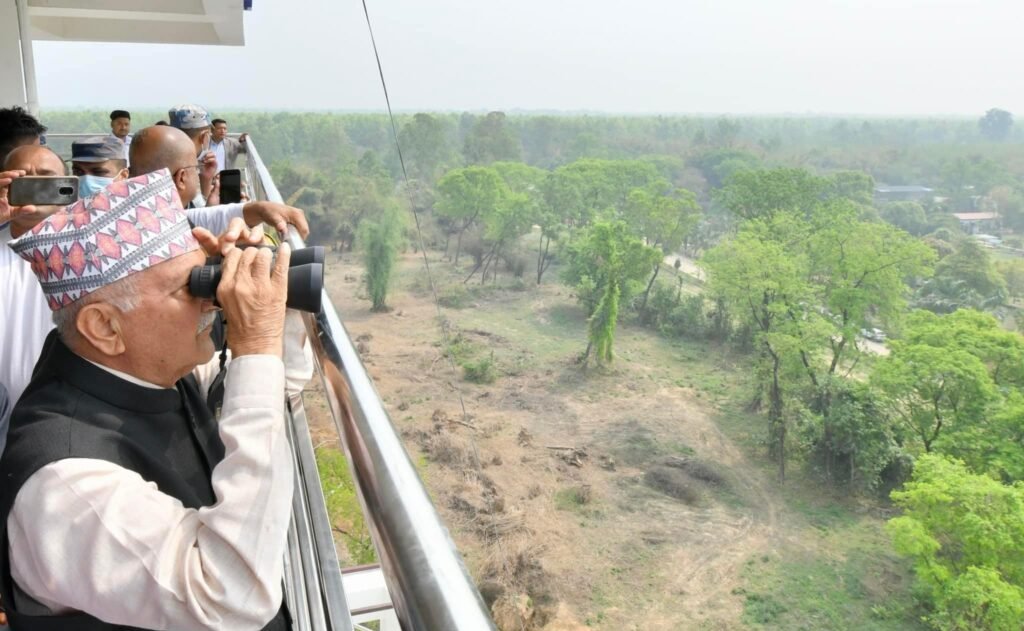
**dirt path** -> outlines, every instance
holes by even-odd
[[[682,254],[670,254],[664,258],[664,264],[670,267],[674,267],[677,260],[680,262],[680,271],[693,277],[702,282],[706,282],[706,275],[703,269],[697,261]]]
[[[608,373],[584,375],[571,358],[579,351],[582,322],[564,287],[553,284],[520,292],[500,292],[473,300],[468,309],[444,311],[467,343],[495,354],[504,372],[493,385],[470,384],[453,375],[442,357],[435,309],[428,296],[400,289],[393,293],[391,314],[371,314],[359,296],[357,265],[334,264],[329,271],[328,287],[352,335],[368,336],[364,361],[413,457],[424,452],[424,436],[437,431],[436,412],[453,419],[461,417],[454,387],[461,392],[475,429],[449,422],[443,436],[451,449],[477,452],[482,468],[475,474],[432,456],[424,466],[424,481],[477,579],[496,574],[537,602],[539,593],[549,593],[562,602],[546,621],[551,629],[737,629],[744,602],[733,591],[741,584],[743,566],[752,557],[773,554],[779,542],[782,507],[777,494],[715,423],[715,406],[695,389],[677,386],[675,377],[691,368],[668,355],[662,339],[640,330],[621,331],[617,345],[618,361]],[[692,506],[649,488],[643,479],[656,457],[685,452],[727,471],[731,489],[725,496],[710,490]],[[500,497],[500,515],[486,516],[509,530],[502,536],[480,528],[482,506]],[[548,446],[580,446],[588,456],[576,467]],[[401,276],[408,281],[422,265],[410,254],[401,261]],[[586,489],[588,500],[580,506],[564,499],[575,489]]]

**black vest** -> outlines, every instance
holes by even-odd
[[[10,571],[7,519],[19,489],[39,468],[66,458],[90,458],[108,461],[139,474],[143,479],[155,483],[160,491],[181,501],[185,507],[196,509],[216,503],[211,483],[211,471],[225,454],[214,419],[206,406],[195,379],[190,376],[176,383],[176,390],[156,390],[129,383],[75,355],[51,331],[33,374],[32,380],[13,410],[7,444],[0,462],[0,591],[12,630],[67,631],[122,630],[135,628],[109,624],[83,613],[64,616],[26,615],[15,610],[14,584]],[[264,631],[291,628],[284,604]]]

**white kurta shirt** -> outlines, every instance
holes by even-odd
[[[10,411],[28,384],[33,370],[47,335],[53,327],[52,314],[31,266],[6,245],[11,239],[9,224],[0,230],[0,381],[7,390],[9,405],[6,413],[0,411],[0,454],[6,441]]]
[[[217,162],[217,171],[218,173],[226,168],[225,146],[223,140],[219,142],[215,142],[211,141],[210,149],[215,155]]]
[[[23,591],[58,614],[81,610],[107,622],[159,629],[261,629],[281,605],[282,574],[294,480],[284,422],[285,366],[281,359],[263,354],[237,358],[229,364],[219,431],[225,447],[225,457],[213,470],[212,485],[218,501],[212,506],[191,510],[134,472],[103,460],[79,458],[66,459],[44,466],[26,481],[16,498],[7,522],[12,576]]]

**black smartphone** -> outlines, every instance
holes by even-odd
[[[69,205],[78,200],[78,178],[73,176],[24,176],[13,179],[10,184],[8,192],[8,201],[10,205],[15,206],[35,205],[48,206],[58,205],[63,206]]]
[[[236,203],[241,201],[241,173],[239,169],[226,169],[219,172],[220,188],[220,204]]]

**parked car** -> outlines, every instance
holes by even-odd
[[[861,329],[860,334],[863,338],[876,342],[881,343],[885,342],[887,338],[885,332],[877,328],[867,328],[865,329]]]

